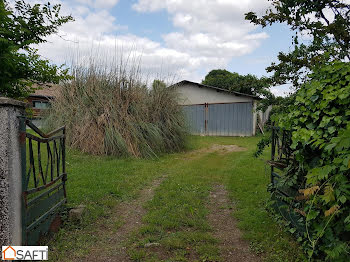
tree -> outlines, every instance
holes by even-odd
[[[259,79],[259,78],[255,76],[250,74],[246,75],[240,75],[235,72],[232,73],[226,70],[217,69],[211,71],[207,74],[202,82],[202,84],[213,86],[229,90],[243,93],[253,95],[266,95],[266,91],[268,91],[268,83],[267,79],[263,77]]]
[[[23,1],[16,1],[13,9],[10,6],[7,0],[0,2],[0,78],[0,95],[15,98],[21,98],[26,96],[34,90],[33,84],[36,83],[40,84],[49,82],[57,84],[60,80],[68,78],[67,70],[60,66],[52,65],[48,60],[44,59],[37,53],[37,49],[33,48],[32,45],[46,42],[46,37],[57,32],[59,27],[65,23],[73,20],[72,16],[60,16],[61,5],[56,5],[52,6],[48,3],[44,5],[36,4],[32,6]]]
[[[164,81],[157,79],[155,79],[152,84],[152,89],[154,90],[164,88],[166,88],[167,85],[166,84]]]
[[[276,104],[279,100],[270,92],[269,87],[270,82],[267,77],[258,78],[257,76],[249,74],[245,75],[241,75],[235,72],[232,73],[226,70],[220,69],[210,71],[202,82],[202,84],[213,86],[221,88],[246,94],[259,96],[264,98],[260,103],[259,109],[265,110],[270,105]]]
[[[272,81],[277,85],[292,82],[295,87],[299,87],[308,78],[308,74],[313,68],[318,67],[328,62],[339,60],[350,59],[350,5],[341,0],[320,0],[316,1],[302,0],[291,1],[289,0],[268,0],[272,3],[272,7],[267,10],[265,15],[258,17],[255,12],[250,12],[245,15],[245,18],[255,24],[264,27],[277,23],[285,23],[296,33],[291,40],[294,48],[291,52],[287,53],[280,52],[278,56],[279,63],[273,63],[266,68],[267,72],[273,72]],[[311,36],[311,41],[300,41],[300,34]]]

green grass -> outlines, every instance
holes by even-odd
[[[69,224],[64,227],[54,239],[49,242],[54,251],[50,253],[50,259],[65,260],[65,253],[70,250],[82,255],[86,254],[91,246],[98,240],[94,234],[96,228],[94,222],[101,219],[108,220],[111,212],[111,208],[121,201],[127,201],[137,196],[138,191],[154,179],[162,175],[165,170],[164,160],[117,159],[109,157],[101,157],[82,154],[75,151],[68,152],[67,167],[68,178],[67,185],[68,206],[73,207],[82,204],[86,206],[87,210],[84,216],[83,223],[76,225]],[[114,227],[118,227],[124,222],[120,221]]]
[[[284,232],[265,208],[269,195],[265,188],[269,182],[269,171],[262,160],[256,159],[251,155],[259,138],[191,137],[189,148],[196,149],[208,147],[213,144],[234,144],[247,148],[247,151],[230,153],[225,155],[215,153],[201,154],[200,157],[190,158],[188,153],[171,154],[153,160],[125,159],[91,156],[72,151],[68,152],[67,160],[68,182],[67,188],[70,207],[85,203],[88,209],[81,225],[67,225],[49,242],[50,250],[50,259],[65,261],[67,253],[72,251],[79,256],[87,254],[89,248],[102,238],[95,227],[97,221],[103,219],[108,222],[111,208],[121,201],[127,201],[137,196],[138,191],[157,177],[166,174],[166,178],[156,190],[154,198],[146,204],[147,213],[144,219],[144,224],[138,231],[133,233],[129,240],[129,255],[136,261],[158,261],[165,258],[169,261],[185,261],[190,260],[215,261],[220,259],[217,241],[212,235],[212,230],[207,220],[208,211],[206,205],[211,187],[215,184],[223,184],[229,192],[235,207],[234,217],[239,221],[238,226],[242,229],[244,238],[251,243],[252,252],[262,253],[265,261],[302,261],[303,257],[301,249],[288,233]],[[149,242],[156,242],[162,244],[158,252],[142,247]],[[123,223],[119,220],[116,227]],[[268,151],[263,156],[268,158]]]

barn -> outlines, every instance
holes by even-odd
[[[212,136],[255,136],[257,116],[256,111],[257,102],[262,99],[256,96],[230,91],[216,87],[184,80],[172,86],[177,90],[179,97],[179,103],[183,108],[192,134]]]

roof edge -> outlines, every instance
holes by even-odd
[[[54,99],[55,97],[54,96],[44,95],[31,94],[27,97],[30,98],[28,97],[36,98],[34,97],[41,98]]]
[[[211,86],[199,83],[194,82],[187,80],[183,80],[179,82],[170,86],[171,87],[180,86],[178,85],[187,84],[192,84],[196,85],[200,87],[204,87],[214,89],[220,91],[226,92],[228,93],[235,94],[238,96],[243,96],[250,97],[257,100],[261,100],[263,99],[257,96],[253,95],[251,95],[235,91],[232,91],[225,89],[213,86]]]

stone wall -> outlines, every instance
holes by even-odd
[[[3,245],[21,245],[21,194],[22,192],[20,144],[19,129],[19,117],[24,115],[25,103],[18,101],[2,97],[0,97],[0,247]]]

